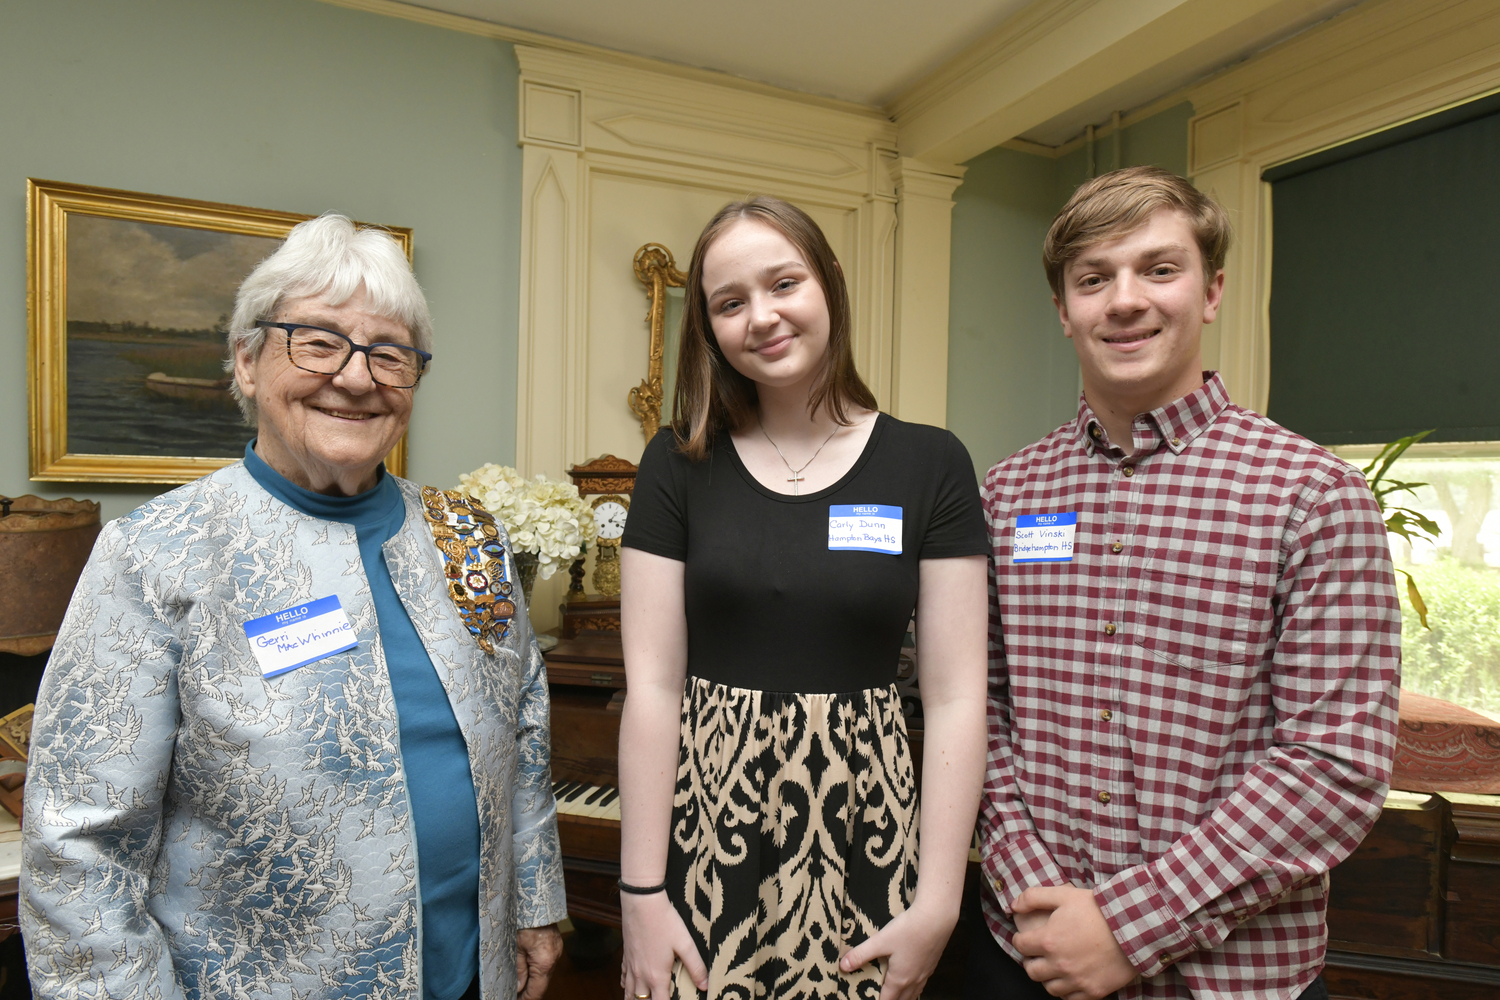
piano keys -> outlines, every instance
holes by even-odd
[[[560,816],[608,820],[618,825],[620,819],[619,798],[618,789],[610,786],[589,784],[575,781],[553,781],[553,793],[557,803],[557,810]]]

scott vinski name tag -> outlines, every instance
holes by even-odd
[[[1011,564],[1033,562],[1060,562],[1073,560],[1077,513],[1017,515],[1014,532]]]
[[[902,507],[872,504],[855,505],[830,505],[828,546],[829,550],[867,551],[888,554],[902,554]]]
[[[245,622],[243,628],[265,677],[270,678],[340,652],[355,648],[358,644],[354,630],[335,594]]]

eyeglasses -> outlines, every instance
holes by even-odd
[[[430,353],[400,344],[386,343],[358,344],[339,332],[304,324],[256,321],[257,327],[282,329],[287,337],[287,354],[292,365],[309,372],[327,375],[337,374],[345,368],[356,352],[364,353],[372,380],[378,384],[396,388],[415,388],[432,357]]]

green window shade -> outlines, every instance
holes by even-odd
[[[1487,98],[1270,170],[1274,226],[1270,315],[1271,380],[1268,416],[1287,427],[1323,444],[1378,443],[1434,427],[1433,441],[1500,440],[1500,126],[1500,99]]]

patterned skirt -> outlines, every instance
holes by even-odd
[[[708,967],[710,1000],[878,998],[886,968],[883,960],[846,975],[838,969],[838,958],[906,909],[915,888],[917,871],[917,808],[915,776],[896,687],[832,694],[775,693],[727,686],[689,677],[682,704],[680,752],[668,860],[668,890]],[[679,965],[672,997],[687,1000],[701,996]]]

